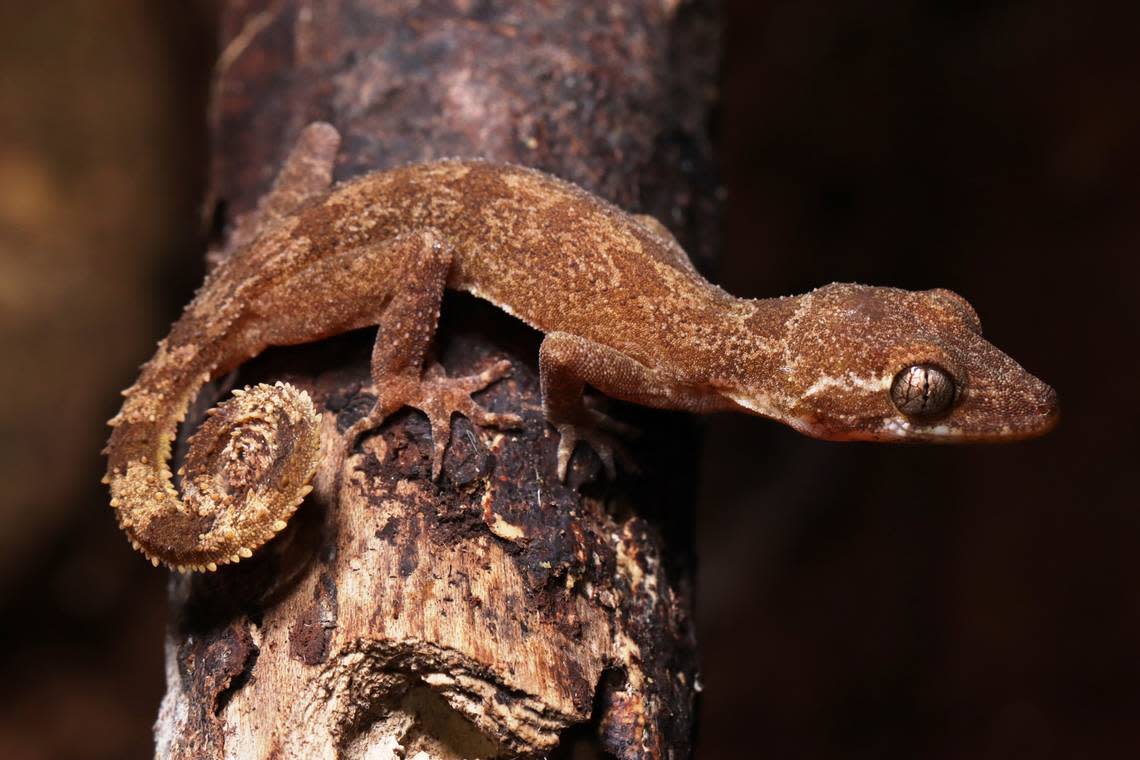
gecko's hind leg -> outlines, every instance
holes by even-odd
[[[521,426],[522,420],[517,415],[491,412],[475,402],[470,396],[510,373],[510,362],[499,361],[477,374],[449,379],[438,364],[424,370],[424,359],[436,329],[444,287],[453,254],[435,232],[430,230],[409,235],[397,243],[408,248],[398,260],[406,263],[405,270],[391,275],[401,284],[379,317],[378,332],[371,359],[371,374],[377,396],[373,409],[346,432],[345,446],[351,448],[362,434],[380,425],[385,418],[403,406],[416,408],[428,417],[433,441],[431,472],[433,480],[438,478],[450,433],[451,415],[460,413],[476,424],[505,428]]]
[[[557,457],[558,478],[565,480],[570,459],[579,440],[588,443],[598,455],[611,479],[616,476],[615,458],[628,471],[637,472],[633,458],[628,454],[621,439],[637,434],[635,428],[612,419],[585,402],[583,392],[587,383],[607,395],[651,404],[666,386],[654,371],[616,350],[569,333],[554,332],[547,335],[540,347],[539,359],[541,388],[545,414],[560,436]]]
[[[326,193],[332,185],[332,176],[341,136],[332,125],[322,122],[313,122],[302,129],[274,180],[272,187],[258,202],[256,209],[238,217],[224,249],[211,251],[208,255],[208,264],[213,268],[232,253],[253,241],[264,231],[278,223],[310,201]]]

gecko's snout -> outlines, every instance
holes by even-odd
[[[961,399],[947,415],[944,421],[934,421],[930,426],[916,425],[910,431],[917,440],[953,439],[978,442],[1023,440],[1044,435],[1056,426],[1060,416],[1058,394],[1053,388],[1009,361],[1004,371],[985,378],[972,386],[968,385]]]
[[[1035,407],[1032,411],[1036,424],[1031,435],[1042,435],[1052,430],[1060,420],[1060,411],[1058,395],[1055,389],[1041,382],[1043,387]]]
[[[966,398],[964,405],[969,418],[990,429],[983,438],[1003,440],[1014,440],[1037,437],[1049,432],[1057,425],[1060,415],[1058,394],[1055,389],[1022,368],[999,351],[990,347],[984,354],[990,361],[977,363],[975,372],[978,376],[978,388],[974,398]]]
[[[946,412],[928,418],[901,410],[899,417],[886,419],[868,438],[874,439],[932,443],[1017,441],[1041,436],[1052,430],[1059,420],[1059,405],[1057,391],[1026,372],[1016,383],[1007,384],[999,382],[981,387],[967,387]]]

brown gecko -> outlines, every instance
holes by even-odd
[[[545,415],[560,435],[556,471],[563,480],[577,441],[589,442],[611,472],[622,426],[582,402],[586,384],[612,397],[649,406],[697,412],[738,410],[779,420],[812,437],[841,440],[934,441],[1006,441],[1044,434],[1057,420],[1056,393],[982,338],[978,316],[963,298],[947,290],[914,291],[836,283],[800,296],[753,300],[734,297],[702,278],[665,227],[650,217],[631,215],[566,182],[531,169],[479,160],[448,160],[371,173],[328,189],[339,138],[333,127],[317,123],[307,128],[253,222],[240,223],[234,237],[242,246],[213,271],[126,395],[107,447],[111,504],[133,544],[153,561],[182,570],[205,570],[246,557],[281,529],[309,490],[318,455],[317,415],[306,393],[283,384],[234,392],[193,435],[178,491],[167,465],[178,426],[203,384],[230,371],[268,347],[311,342],[358,327],[380,326],[370,365],[377,398],[372,412],[348,430],[347,445],[405,404],[427,414],[433,438],[432,477],[438,477],[454,411],[485,425],[516,426],[518,417],[485,411],[470,396],[506,374],[509,365],[500,361],[474,377],[452,378],[424,364],[445,288],[470,292],[543,332],[538,362]]]

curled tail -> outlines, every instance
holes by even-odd
[[[189,406],[209,376],[199,360],[181,364],[197,366],[196,371],[179,371],[159,358],[170,352],[164,344],[131,389],[119,414],[108,423],[114,428],[107,449],[111,505],[134,547],[153,561],[181,571],[204,571],[245,558],[280,531],[307,494],[318,459],[319,418],[307,393],[285,383],[234,390],[233,397],[207,412],[209,416],[191,438],[184,465],[179,471],[182,495],[176,490],[169,464],[172,443]]]

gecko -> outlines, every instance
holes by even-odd
[[[805,294],[765,299],[737,298],[703,278],[665,226],[652,217],[628,213],[570,183],[532,169],[484,160],[444,160],[379,171],[332,185],[339,135],[328,123],[306,126],[267,196],[232,232],[234,251],[214,268],[124,397],[106,449],[110,503],[133,545],[154,563],[185,571],[204,571],[248,557],[280,531],[309,492],[319,456],[319,417],[308,394],[285,383],[235,390],[192,434],[177,488],[169,462],[178,427],[202,387],[270,347],[307,343],[357,328],[379,327],[369,366],[375,406],[345,433],[346,447],[404,405],[426,413],[432,435],[431,477],[438,478],[454,412],[484,426],[517,427],[520,417],[486,410],[471,396],[506,375],[510,364],[500,361],[469,377],[449,377],[427,359],[445,289],[469,292],[544,333],[537,359],[543,412],[559,437],[555,471],[563,481],[577,443],[590,445],[612,475],[627,427],[583,401],[587,385],[609,397],[652,407],[697,412],[736,411],[766,417],[821,439],[920,442],[1010,441],[1044,434],[1058,421],[1057,393],[983,338],[979,318],[966,299],[946,289],[918,291],[834,283]]]

